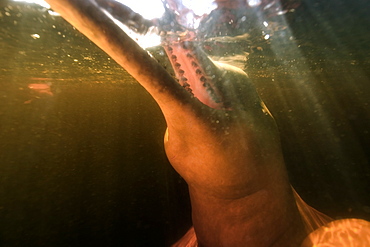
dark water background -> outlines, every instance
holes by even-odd
[[[190,225],[190,208],[185,184],[168,163],[163,148],[164,119],[157,105],[147,92],[113,61],[59,17],[52,17],[43,9],[34,5],[0,1],[0,242],[1,246],[167,246],[178,238]],[[335,218],[356,217],[370,220],[370,69],[369,4],[365,1],[303,1],[303,6],[294,13],[294,20],[289,21],[294,39],[289,39],[286,32],[276,32],[273,41],[261,50],[254,49],[245,63],[247,72],[278,123],[291,182],[302,197],[311,205]],[[30,84],[50,85],[50,89],[36,90]]]

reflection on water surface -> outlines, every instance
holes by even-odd
[[[7,246],[81,246],[100,244],[106,246],[154,246],[163,246],[177,239],[190,224],[188,199],[185,184],[170,167],[165,157],[162,144],[165,122],[155,102],[124,70],[59,17],[50,16],[46,10],[35,5],[9,2],[0,2],[0,40],[2,55],[0,59],[0,223],[0,242]],[[276,33],[271,42],[250,43],[239,52],[230,52],[229,44],[219,42],[217,50],[228,54],[210,54],[226,61],[231,61],[246,70],[277,121],[281,132],[284,151],[292,183],[306,201],[322,211],[337,218],[349,216],[370,219],[369,176],[370,124],[369,103],[369,41],[362,28],[367,20],[358,9],[342,14],[343,7],[335,9],[339,14],[321,10],[329,7],[317,3],[315,12],[297,12],[290,35],[295,39],[286,39],[287,32]]]

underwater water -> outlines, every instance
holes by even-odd
[[[36,5],[2,1],[0,9],[0,246],[167,246],[179,238],[190,225],[190,206],[185,182],[172,169],[166,158],[163,147],[163,136],[166,126],[161,111],[149,94],[112,60],[60,17],[49,15],[47,10]],[[317,1],[306,5],[294,13],[295,17],[290,23],[290,30],[276,30],[270,42],[253,42],[243,47],[243,53],[236,54],[233,43],[219,43],[209,51],[213,57],[236,64],[246,70],[278,124],[291,183],[307,203],[334,218],[355,217],[370,220],[370,37],[366,32],[369,22],[364,1],[358,1],[355,5],[338,1],[321,4]]]

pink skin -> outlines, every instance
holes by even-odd
[[[46,0],[56,11],[108,54],[139,82],[153,97],[161,108],[168,126],[165,136],[165,150],[171,164],[188,183],[191,200],[194,227],[174,246],[193,246],[216,247],[220,246],[297,247],[313,228],[315,229],[328,222],[328,218],[307,206],[294,192],[289,183],[280,145],[279,134],[274,120],[256,92],[245,73],[237,68],[216,63],[204,57],[201,53],[197,59],[202,63],[202,68],[209,68],[208,73],[215,73],[223,80],[222,89],[218,87],[222,102],[229,102],[228,106],[222,105],[215,105],[204,96],[193,97],[203,90],[201,86],[194,96],[175,80],[153,59],[122,31],[93,1],[81,0]],[[176,52],[180,55],[182,47],[181,41]],[[190,61],[182,57],[183,66]]]

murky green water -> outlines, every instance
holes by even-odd
[[[163,149],[164,119],[157,105],[147,92],[113,61],[59,17],[52,17],[43,9],[35,6],[1,1],[0,9],[0,246],[165,246],[177,239],[190,224],[190,211],[185,184],[168,164]],[[370,220],[370,167],[369,163],[370,137],[370,59],[369,38],[364,29],[369,19],[357,5],[350,9],[338,6],[337,13],[326,10],[313,15],[298,13],[292,25],[296,40],[291,42],[277,33],[272,44],[264,43],[262,49],[250,48],[248,59],[238,56],[228,58],[245,68],[279,125],[286,160],[292,183],[306,201],[320,210],[334,217],[360,217]]]

